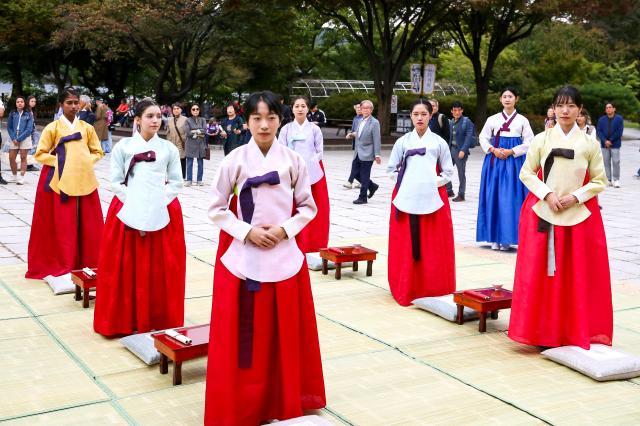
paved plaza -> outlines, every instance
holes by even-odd
[[[382,187],[366,206],[352,205],[358,192],[342,188],[350,167],[352,151],[326,151],[324,157],[331,202],[331,244],[358,243],[380,251],[371,276],[345,269],[341,280],[311,272],[327,393],[327,408],[316,413],[335,424],[371,425],[464,424],[640,424],[640,379],[600,383],[541,357],[539,348],[517,344],[506,337],[510,311],[501,311],[499,319],[487,321],[487,333],[479,334],[477,320],[460,326],[415,308],[400,308],[390,295],[386,273],[389,212],[392,184],[384,172],[389,149],[383,151],[383,165],[374,165],[372,179]],[[0,367],[0,420],[12,424],[105,424],[192,425],[203,424],[206,358],[184,363],[182,386],[172,386],[170,375],[159,375],[157,366],[148,367],[119,344],[92,332],[93,308],[85,309],[69,295],[54,296],[44,281],[25,279],[28,241],[38,173],[28,171],[25,185],[0,185]],[[640,181],[631,177],[640,166],[640,131],[626,130],[622,151],[622,188],[608,188],[599,198],[606,230],[613,285],[614,321],[614,347],[640,355]],[[482,154],[479,148],[474,148],[467,166],[467,202],[452,203],[456,248],[457,289],[470,289],[498,283],[512,289],[516,252],[496,252],[474,241]],[[208,186],[184,188],[179,197],[183,210],[188,254],[185,311],[185,324],[202,324],[210,321],[214,255],[219,231],[207,220]],[[105,215],[112,195],[108,187],[109,154],[95,166]],[[223,153],[215,149],[211,161],[205,161],[205,181],[210,184]],[[9,178],[6,153],[2,161],[3,177]]]

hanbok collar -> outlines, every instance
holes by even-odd
[[[305,120],[302,124],[298,123],[296,119],[294,119],[293,122],[296,129],[297,130],[301,130],[303,129],[310,124],[312,124],[307,120],[305,118]]]
[[[271,146],[266,154],[264,154],[253,137],[252,137],[248,143],[250,149],[254,150],[261,158],[267,158],[271,155],[277,150],[279,145],[280,145],[278,140],[277,137],[275,137]]]
[[[506,116],[506,121],[508,121],[513,115],[517,114],[517,110],[515,108],[514,111],[509,116],[503,108],[502,114],[505,118]]]
[[[75,117],[73,123],[69,121],[65,115],[64,114],[61,116],[61,120],[72,130],[74,130],[76,125],[79,120],[77,116]]]
[[[576,133],[576,132],[580,132],[580,129],[576,122],[569,132],[565,134],[560,125],[557,125],[553,127],[552,131],[556,131],[558,135],[562,137],[565,142],[570,140]]]
[[[412,133],[412,137],[421,142],[425,142],[426,144],[426,140],[430,138],[430,134],[432,133],[428,127],[427,126],[426,132],[421,136],[418,134],[416,129],[414,128],[411,133]]]
[[[148,141],[143,138],[139,132],[135,132],[132,136],[132,141],[133,141],[138,144],[149,145],[153,142],[155,142],[159,138],[157,133],[153,135],[153,137],[148,140]]]

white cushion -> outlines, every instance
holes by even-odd
[[[425,310],[455,323],[457,315],[457,306],[453,300],[453,294],[435,297],[425,297],[416,299],[411,302],[413,304],[421,309]],[[463,319],[466,321],[478,318],[478,313],[470,308],[464,307],[463,314]]]
[[[313,253],[306,253],[306,257],[308,269],[316,271],[322,270],[322,259],[317,251]],[[335,265],[332,261],[328,261],[328,269],[335,269]]]
[[[542,355],[558,363],[566,366],[588,376],[597,381],[603,381],[627,379],[640,376],[640,358],[626,353],[605,345],[599,344],[592,344],[589,351],[577,346],[566,346],[549,349],[542,352]]]
[[[160,354],[154,346],[154,340],[151,334],[157,331],[152,332],[135,334],[121,338],[120,343],[144,362],[149,365],[157,364],[160,360]]]
[[[330,426],[333,424],[321,417],[316,415],[308,415],[283,421],[278,421],[270,424],[281,426],[295,425],[298,426]]]
[[[63,275],[55,277],[50,275],[46,276],[44,280],[50,287],[55,295],[71,293],[75,292],[76,285],[72,282],[70,273],[68,273]]]

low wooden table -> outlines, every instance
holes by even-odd
[[[480,317],[479,332],[486,332],[486,324],[487,314],[490,314],[492,319],[497,319],[499,310],[511,308],[512,296],[512,292],[505,289],[483,288],[481,289],[468,290],[455,292],[453,300],[457,305],[457,324],[463,324],[463,310],[465,306],[478,312]]]
[[[346,246],[344,247],[334,247],[321,249],[319,253],[322,260],[322,275],[328,275],[328,261],[334,262],[336,266],[335,277],[337,280],[341,279],[341,273],[342,263],[348,262],[352,262],[353,266],[353,271],[358,271],[358,261],[367,261],[367,267],[366,276],[371,276],[373,261],[376,259],[377,251],[360,246]]]
[[[210,328],[209,324],[195,326],[176,328],[176,331],[192,339],[191,345],[186,345],[170,337],[163,332],[155,333],[151,335],[154,339],[154,345],[161,355],[159,368],[161,374],[168,374],[168,360],[170,359],[174,362],[173,379],[173,385],[180,385],[182,381],[181,367],[183,362],[189,360],[204,356],[207,356],[209,339]]]
[[[80,269],[78,270],[71,270],[71,279],[75,286],[75,301],[83,300],[82,308],[89,308],[90,293],[90,289],[95,288],[97,283],[97,277],[90,277]],[[96,274],[97,274],[97,268],[91,268]]]

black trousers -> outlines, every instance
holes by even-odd
[[[367,199],[367,192],[369,187],[376,188],[379,186],[370,179],[371,169],[374,161],[363,161],[359,159],[357,155],[356,155],[352,163],[352,173],[356,179],[361,183],[359,198]]]
[[[181,158],[180,161],[182,173],[183,179],[186,179],[186,158]]]

